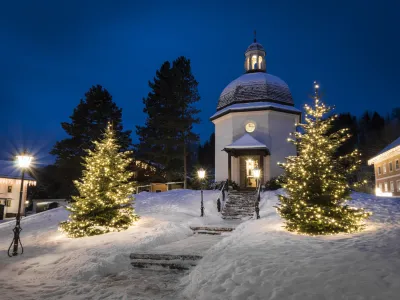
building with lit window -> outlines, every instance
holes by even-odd
[[[284,162],[287,156],[296,155],[296,147],[287,141],[289,134],[296,130],[295,124],[300,122],[301,111],[295,108],[291,93],[287,84],[281,79],[267,72],[266,53],[263,46],[255,40],[246,50],[244,65],[245,73],[227,85],[220,95],[216,112],[210,119],[215,125],[215,178],[217,182],[228,179],[235,181],[242,188],[248,188],[255,187],[255,180],[253,176],[253,170],[257,168],[261,169],[261,183],[279,175],[284,171],[278,166],[278,162]]]
[[[13,217],[17,215],[18,209],[18,204],[20,195],[21,181],[21,170],[16,166],[14,162],[8,161],[0,160],[0,219],[3,219],[7,217]],[[27,189],[28,185],[35,185],[36,181],[26,173],[24,182],[22,204],[21,209],[21,213],[24,213],[27,197]]]
[[[400,196],[400,137],[386,147],[375,156],[368,161],[368,165],[374,165],[375,175],[375,181],[376,195],[381,196]]]

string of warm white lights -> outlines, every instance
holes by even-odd
[[[343,129],[329,134],[333,121],[337,118],[337,114],[326,118],[323,117],[332,110],[319,100],[319,85],[315,82],[314,107],[305,105],[305,124],[295,124],[302,128],[304,133],[296,132],[287,140],[296,146],[299,155],[288,157],[287,162],[280,164],[285,170],[283,186],[287,192],[287,196],[280,196],[280,204],[277,208],[278,213],[285,219],[285,226],[287,230],[305,234],[332,234],[342,232],[353,232],[361,230],[364,226],[363,221],[372,213],[346,205],[346,201],[350,199],[350,186],[348,182],[349,176],[355,172],[361,164],[360,153],[356,150],[344,156],[335,157],[335,152],[350,136],[348,129]],[[360,183],[354,183],[353,187]]]
[[[133,196],[134,186],[129,180],[133,174],[126,169],[133,159],[130,158],[131,152],[119,152],[120,148],[115,137],[111,125],[109,124],[104,135],[104,139],[99,142],[95,141],[95,151],[88,150],[88,155],[83,158],[85,169],[83,172],[82,180],[74,182],[79,192],[79,196],[73,197],[74,203],[67,209],[71,212],[69,220],[60,224],[60,230],[66,233],[71,237],[79,237],[88,236],[127,229],[138,217],[134,212],[133,205]]]

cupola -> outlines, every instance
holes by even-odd
[[[266,53],[263,46],[259,43],[257,42],[256,37],[256,30],[254,33],[254,43],[250,44],[245,53],[245,64],[244,62],[245,69],[245,73],[260,72],[266,72],[266,63],[265,59]]]

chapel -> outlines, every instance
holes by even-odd
[[[215,181],[222,181],[227,179],[235,181],[242,188],[256,188],[256,181],[252,173],[255,168],[261,169],[261,184],[272,178],[278,176],[284,171],[278,166],[278,162],[284,162],[287,156],[296,155],[295,146],[287,141],[290,134],[296,130],[296,123],[300,123],[301,111],[294,107],[293,99],[288,86],[282,79],[267,72],[266,52],[263,46],[254,37],[254,42],[245,50],[244,74],[227,85],[219,97],[216,112],[210,119],[215,125]]]

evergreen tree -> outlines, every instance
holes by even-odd
[[[187,159],[188,155],[188,147],[193,143],[198,142],[199,136],[192,131],[194,124],[200,124],[200,119],[196,116],[200,111],[193,105],[201,99],[198,92],[198,83],[195,79],[191,71],[191,67],[190,60],[182,56],[176,59],[173,63],[173,69],[177,83],[174,86],[176,90],[175,94],[177,101],[176,100],[178,115],[178,119],[176,123],[178,134],[178,139],[183,149],[184,180],[184,188],[187,189],[188,161]]]
[[[288,157],[287,162],[282,165],[285,171],[285,182],[283,186],[287,192],[287,196],[280,196],[280,203],[277,209],[280,214],[285,220],[285,227],[290,231],[315,235],[320,234],[329,234],[341,232],[353,232],[363,229],[362,220],[370,215],[362,209],[353,208],[344,203],[350,199],[350,187],[348,183],[348,177],[356,171],[361,162],[359,152],[355,150],[349,154],[341,156],[335,158],[335,152],[350,136],[347,129],[342,129],[329,135],[327,133],[331,126],[333,121],[337,116],[327,118],[323,117],[332,110],[319,101],[317,84],[316,90],[314,100],[314,107],[305,106],[306,113],[305,118],[306,123],[298,125],[303,129],[304,133],[294,132],[294,139],[288,139],[298,147],[298,156]]]
[[[71,123],[65,122],[61,123],[61,126],[70,137],[57,142],[50,153],[56,156],[56,165],[60,174],[63,174],[63,178],[60,183],[61,189],[65,193],[61,196],[69,198],[77,192],[72,182],[78,179],[82,173],[82,159],[86,154],[85,149],[93,149],[93,145],[92,140],[99,140],[107,126],[108,122],[111,122],[115,131],[116,138],[122,150],[128,150],[131,144],[130,131],[123,131],[122,120],[122,109],[118,108],[108,91],[100,85],[96,85],[91,87],[85,95],[85,99],[81,99],[79,105],[74,109],[73,113],[70,117]]]
[[[190,60],[180,57],[171,64],[166,61],[157,72],[153,82],[148,82],[151,90],[146,98],[142,99],[145,107],[143,111],[148,115],[144,126],[137,126],[136,132],[139,138],[139,143],[136,147],[138,157],[153,163],[157,163],[163,166],[162,171],[166,173],[168,181],[183,178],[186,188],[188,146],[198,140],[198,135],[194,134],[192,130],[193,124],[199,123],[199,119],[195,116],[199,111],[194,107],[194,103],[200,99],[197,88],[198,84],[191,72]]]
[[[120,146],[117,139],[116,134],[113,130],[111,124],[108,124],[104,137],[100,142],[94,141],[94,150],[87,149],[88,155],[83,158],[85,167],[81,181],[74,182],[79,192],[79,196],[72,196],[75,201],[69,208],[70,213],[69,220],[60,224],[60,229],[65,232],[71,237],[79,237],[103,234],[112,231],[118,231],[126,229],[138,218],[134,212],[133,205],[133,195],[134,187],[130,180],[132,172],[126,170],[132,160],[130,151],[120,152]]]

